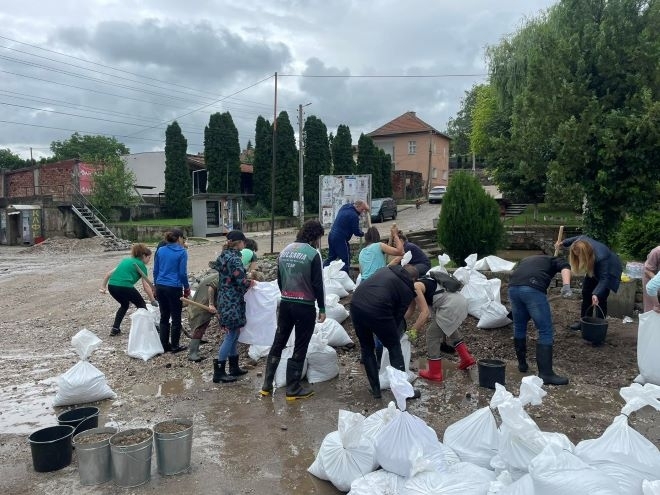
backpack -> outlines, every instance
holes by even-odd
[[[440,270],[430,270],[426,276],[436,281],[437,285],[444,287],[445,290],[449,292],[458,292],[462,289],[463,285],[459,280],[455,278],[452,274],[446,273]]]

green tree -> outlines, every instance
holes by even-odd
[[[353,158],[352,139],[349,127],[341,123],[337,129],[337,133],[331,141],[331,148],[333,164],[333,169],[332,173],[335,175],[351,175],[355,174],[355,164]]]
[[[383,197],[383,180],[381,174],[381,165],[380,158],[378,151],[371,138],[361,133],[358,143],[358,152],[357,167],[356,174],[365,175],[371,174],[371,194],[373,198],[378,198]]]
[[[27,160],[22,159],[19,155],[12,153],[10,149],[0,149],[0,169],[4,169],[13,170],[24,167],[30,166],[32,165],[29,159]]]
[[[444,197],[437,228],[437,238],[439,243],[454,262],[458,264],[463,264],[466,257],[473,253],[477,253],[479,258],[493,254],[504,244],[504,228],[500,219],[499,207],[494,199],[485,192],[478,179],[467,172],[457,172],[450,180],[446,193]]]
[[[56,160],[81,159],[85,156],[93,161],[98,160],[102,160],[110,156],[119,156],[129,154],[130,150],[122,143],[118,141],[113,137],[109,137],[97,135],[81,135],[76,132],[68,140],[60,141],[53,141],[50,146]]]
[[[134,189],[136,179],[134,173],[129,169],[121,158],[116,155],[110,155],[100,160],[94,161],[96,167],[93,176],[93,188],[91,197],[91,201],[95,208],[99,210],[106,218],[110,218],[113,208],[119,206],[125,207],[137,204],[139,199]],[[91,157],[83,156],[80,158],[87,162],[92,162]]]
[[[208,172],[208,192],[240,193],[240,146],[238,132],[229,112],[211,114],[208,127],[206,125],[204,136],[205,161]]]
[[[304,189],[305,213],[317,213],[319,204],[319,176],[330,174],[331,160],[327,129],[326,125],[318,118],[312,115],[307,118],[304,125],[304,178],[303,185]]]
[[[253,166],[253,192],[258,201],[267,207],[270,212],[271,206],[271,184],[272,162],[272,146],[273,132],[271,124],[260,115],[256,120],[255,137],[255,146]]]
[[[298,154],[295,141],[294,131],[289,119],[287,112],[283,111],[278,115],[276,124],[277,128],[276,141],[275,199],[275,214],[281,215],[292,216],[292,211],[293,201],[298,199],[298,185],[299,181],[298,166]]]
[[[185,218],[190,216],[191,212],[191,202],[190,197],[192,193],[192,186],[190,173],[187,164],[187,140],[183,135],[180,127],[176,121],[175,121],[166,128],[165,161],[165,213],[171,218]]]
[[[464,163],[469,162],[468,156],[471,152],[470,138],[472,131],[472,113],[476,98],[476,85],[469,90],[465,91],[465,95],[461,102],[461,106],[455,118],[450,118],[447,125],[447,135],[452,139],[450,143],[450,156],[456,157],[459,163]]]
[[[380,167],[382,179],[382,195],[385,197],[390,197],[393,195],[392,180],[392,163],[391,156],[382,149],[378,148],[378,158],[380,163]]]

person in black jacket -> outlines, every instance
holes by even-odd
[[[514,331],[514,344],[520,372],[526,372],[528,368],[526,357],[527,349],[526,338],[528,321],[532,319],[538,331],[538,339],[536,347],[536,356],[539,376],[545,384],[564,385],[568,383],[568,379],[555,374],[553,370],[553,352],[554,332],[551,311],[547,296],[547,290],[552,280],[557,273],[561,273],[563,286],[561,292],[562,297],[569,298],[573,295],[570,286],[571,268],[568,262],[562,258],[545,255],[535,255],[522,259],[511,275],[509,282],[508,293],[512,308]]]
[[[350,313],[355,330],[360,343],[362,360],[370,386],[370,390],[375,399],[381,397],[377,358],[376,359],[374,334],[388,350],[392,367],[405,372],[405,365],[400,343],[400,328],[405,329],[404,316],[409,305],[416,297],[414,283],[419,275],[416,267],[409,265],[403,266],[398,265],[382,268],[360,284],[356,289],[351,300]]]

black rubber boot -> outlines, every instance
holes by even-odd
[[[538,370],[538,375],[543,381],[544,385],[565,385],[569,382],[568,378],[556,375],[553,370],[553,345],[536,344],[536,355]]]
[[[309,388],[302,385],[301,383],[304,361],[294,361],[293,359],[289,358],[287,362],[286,379],[286,400],[290,401],[307,398],[313,395],[314,391]]]
[[[379,399],[381,398],[381,389],[379,379],[379,368],[376,357],[373,353],[369,353],[362,356],[364,366],[366,375],[369,382],[370,388],[370,392],[374,398]]]
[[[268,355],[267,361],[263,384],[260,393],[263,396],[268,396],[272,395],[273,391],[273,383],[277,368],[278,368],[281,358],[276,356],[272,356]]]
[[[514,337],[514,344],[515,348],[516,356],[518,360],[518,370],[523,373],[528,371],[529,368],[526,360],[527,350],[527,345],[526,338],[519,339]]]
[[[236,377],[231,376],[225,373],[225,361],[220,361],[217,359],[213,359],[213,368],[214,372],[213,377],[213,382],[218,383],[222,382],[225,383],[232,382],[236,381]]]
[[[239,359],[238,355],[234,356],[229,356],[228,360],[229,362],[229,375],[236,377],[244,375],[249,372],[240,368],[238,363]]]

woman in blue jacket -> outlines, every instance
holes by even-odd
[[[182,305],[181,296],[190,297],[190,291],[187,270],[188,255],[184,246],[185,237],[182,231],[177,228],[165,234],[166,244],[158,249],[155,257],[153,274],[161,314],[160,323],[160,339],[165,352],[177,353],[188,348],[180,345]]]
[[[607,301],[610,291],[618,292],[622,270],[622,265],[617,255],[603,244],[589,237],[582,235],[566,239],[556,245],[570,248],[568,258],[572,272],[578,275],[585,275],[582,291],[581,317],[587,316],[588,310],[593,306],[599,306],[603,317],[607,316]],[[573,330],[578,330],[582,327],[578,320],[569,326]],[[601,317],[601,313],[594,308],[594,317]]]

